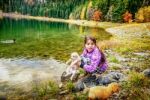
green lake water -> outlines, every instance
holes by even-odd
[[[89,34],[95,36],[97,39],[97,41],[100,41],[109,39],[112,36],[108,33],[107,33],[102,29],[85,27],[63,23],[49,22],[38,21],[32,20],[18,20],[12,19],[4,18],[0,20],[0,42],[1,40],[0,47],[0,58],[9,58],[16,57],[35,58],[52,58],[63,61],[67,60],[69,57],[70,53],[75,51],[79,53],[81,53],[84,45],[84,36]],[[15,38],[16,42],[12,44],[6,43],[2,43],[2,41],[13,40]]]

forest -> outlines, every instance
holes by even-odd
[[[122,22],[130,22],[134,21],[141,22],[149,22],[150,10],[150,1],[148,0],[1,0],[0,3],[0,8],[2,11],[3,12],[13,12],[22,14],[27,15],[38,16],[42,16],[58,18],[69,19],[82,19],[86,20],[103,21]]]

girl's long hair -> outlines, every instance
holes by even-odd
[[[94,41],[93,42],[99,50],[101,54],[101,58],[100,61],[99,66],[103,65],[106,61],[106,58],[104,54],[99,48],[96,43],[96,39],[94,37],[90,36],[85,36],[84,42],[84,46],[86,44],[88,40]]]

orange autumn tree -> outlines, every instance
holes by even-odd
[[[123,14],[123,18],[124,22],[128,22],[128,23],[132,22],[132,15],[133,14],[129,13],[129,11],[127,11]]]
[[[92,17],[92,20],[97,21],[101,21],[102,16],[102,12],[98,10],[95,10]]]

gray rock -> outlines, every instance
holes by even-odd
[[[71,74],[70,74],[66,76],[65,77],[66,73],[65,71],[64,71],[61,76],[61,82],[64,82],[70,80]]]
[[[117,81],[111,78],[107,77],[103,76],[105,77],[99,76],[101,77],[98,77],[96,81],[97,85],[105,85],[109,84],[113,82],[115,82]]]
[[[84,78],[83,81],[87,88],[88,87],[92,87],[97,85],[96,82],[96,76],[95,75],[91,75],[89,76]]]
[[[149,56],[149,53],[141,52],[137,52],[139,53],[133,53],[138,56],[144,56],[142,57]]]
[[[96,76],[94,75],[91,75],[87,76],[77,81],[77,83],[75,83],[75,89],[73,90],[77,91],[81,91],[84,90],[85,87],[92,87],[97,85],[96,80]]]
[[[6,40],[0,41],[1,43],[6,44],[12,44],[16,42],[16,39],[11,39],[13,40]]]
[[[74,89],[75,93],[76,92],[84,90],[85,86],[84,88],[84,84],[82,80],[79,80],[76,84],[75,82]]]
[[[145,76],[150,78],[150,69],[147,69],[143,71],[144,76]]]
[[[109,84],[113,82],[119,82],[123,80],[125,76],[124,74],[117,72],[111,72],[103,76],[100,76],[96,79],[97,85],[105,85]]]
[[[73,90],[77,91],[81,91],[86,87],[92,87],[98,85],[107,85],[113,82],[118,82],[122,81],[125,77],[125,75],[121,73],[117,72],[111,72],[105,75],[101,76],[100,76],[96,78],[96,76],[94,75],[90,75],[83,78],[77,81],[79,82],[75,83],[75,89]]]
[[[109,73],[105,76],[113,79],[114,79],[118,81],[122,80],[125,76],[124,74],[117,72],[111,72]]]

